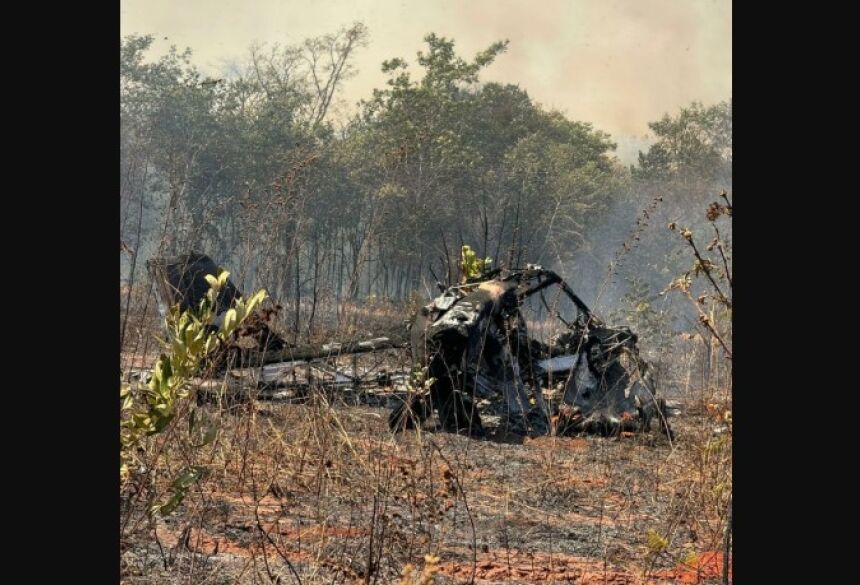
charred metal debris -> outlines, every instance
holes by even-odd
[[[392,429],[410,428],[424,421],[435,407],[443,429],[480,436],[485,433],[478,402],[489,402],[487,410],[497,413],[509,431],[526,434],[596,432],[607,434],[627,430],[649,430],[653,419],[659,419],[659,428],[672,437],[664,401],[655,397],[647,364],[639,354],[636,335],[627,328],[612,328],[600,321],[557,273],[531,264],[522,270],[494,270],[466,283],[444,289],[442,294],[422,309],[411,324],[410,337],[416,385],[424,389],[414,393],[394,409],[388,421]],[[546,344],[530,336],[522,306],[534,295],[539,298],[546,311],[563,325],[563,331]],[[556,286],[575,306],[575,316],[567,320],[547,302],[545,291]],[[544,394],[561,395],[557,406],[552,407]]]
[[[390,406],[389,427],[396,432],[425,424],[436,411],[440,429],[483,437],[490,429],[528,435],[593,433],[608,434],[657,428],[672,440],[665,399],[657,398],[649,366],[639,353],[637,336],[628,328],[608,326],[596,316],[557,273],[533,264],[523,269],[496,269],[454,286],[439,285],[441,293],[408,321],[407,341],[393,337],[309,346],[292,346],[271,327],[280,305],[261,309],[212,360],[215,370],[242,377],[236,370],[256,369],[256,383],[275,391],[269,397],[287,397],[314,384],[332,389],[385,388],[385,399],[376,403]],[[218,266],[207,256],[194,253],[173,258],[150,260],[146,265],[156,285],[160,309],[179,302],[181,309],[196,305],[208,289],[204,275],[218,273]],[[361,369],[357,355],[399,349],[409,352],[412,370],[396,372],[380,366]],[[530,333],[528,317],[536,306],[551,321],[553,334],[544,343]],[[231,282],[219,298],[219,315],[242,293]],[[566,311],[558,310],[561,298],[567,298]]]

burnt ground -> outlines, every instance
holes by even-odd
[[[194,453],[210,474],[193,488],[178,509],[165,519],[147,520],[143,504],[124,497],[122,570],[124,583],[399,583],[435,579],[440,583],[721,583],[725,492],[730,489],[730,439],[713,433],[715,420],[706,409],[691,407],[673,422],[677,435],[673,446],[658,433],[612,437],[523,437],[501,434],[481,440],[441,432],[415,431],[392,435],[387,428],[388,409],[369,406],[332,406],[319,397],[304,404],[264,401],[248,402],[220,412],[220,429],[216,443]],[[149,485],[161,498],[188,453],[177,449]],[[201,407],[214,416],[217,406]]]

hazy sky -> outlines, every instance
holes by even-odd
[[[170,44],[193,49],[197,66],[211,73],[228,61],[242,60],[253,41],[291,43],[330,32],[358,20],[368,25],[370,45],[354,55],[359,74],[346,84],[343,96],[351,105],[385,83],[379,64],[394,56],[414,61],[415,53],[424,47],[422,37],[429,32],[455,39],[458,53],[468,58],[497,40],[510,39],[510,47],[486,72],[482,79],[519,84],[540,104],[561,110],[573,119],[591,122],[619,142],[619,157],[629,161],[648,133],[647,123],[696,100],[711,104],[731,97],[732,0],[244,0],[121,0],[121,35],[150,33],[156,36],[155,53],[163,52]]]

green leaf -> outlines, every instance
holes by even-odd
[[[154,424],[148,433],[150,435],[156,434],[162,432],[167,426],[173,418],[175,413],[171,413],[165,416],[161,416],[156,419]]]
[[[256,306],[260,304],[264,300],[268,297],[268,293],[265,289],[261,289],[254,294],[247,302],[246,306],[249,313],[253,311]]]
[[[207,445],[213,442],[217,436],[218,431],[218,427],[213,424],[209,424],[206,429],[206,431],[200,443],[193,445],[196,449]]]
[[[182,490],[186,489],[192,485],[198,480],[203,478],[206,473],[206,468],[199,466],[188,466],[182,470],[178,476],[174,480],[171,485],[171,489]]]
[[[237,323],[238,317],[236,310],[231,308],[227,311],[225,315],[223,324],[222,329],[225,335],[231,333],[235,327]]]
[[[184,499],[186,492],[183,491],[174,493],[165,503],[154,505],[149,512],[153,515],[159,515],[164,517],[172,513]]]
[[[147,413],[135,413],[132,419],[136,427],[145,431],[149,432],[152,428],[152,417]]]
[[[647,536],[647,547],[654,552],[660,552],[664,550],[668,547],[668,540],[653,529],[649,529]]]
[[[235,304],[234,309],[236,313],[236,325],[237,325],[244,321],[248,313],[245,306],[244,302],[239,301]]]

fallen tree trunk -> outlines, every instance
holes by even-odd
[[[410,345],[404,340],[393,338],[377,338],[369,340],[344,343],[333,343],[288,347],[278,351],[265,351],[251,350],[243,351],[240,358],[241,367],[251,367],[283,362],[300,361],[309,361],[317,359],[335,358],[340,356],[365,353],[387,349],[406,348]]]

